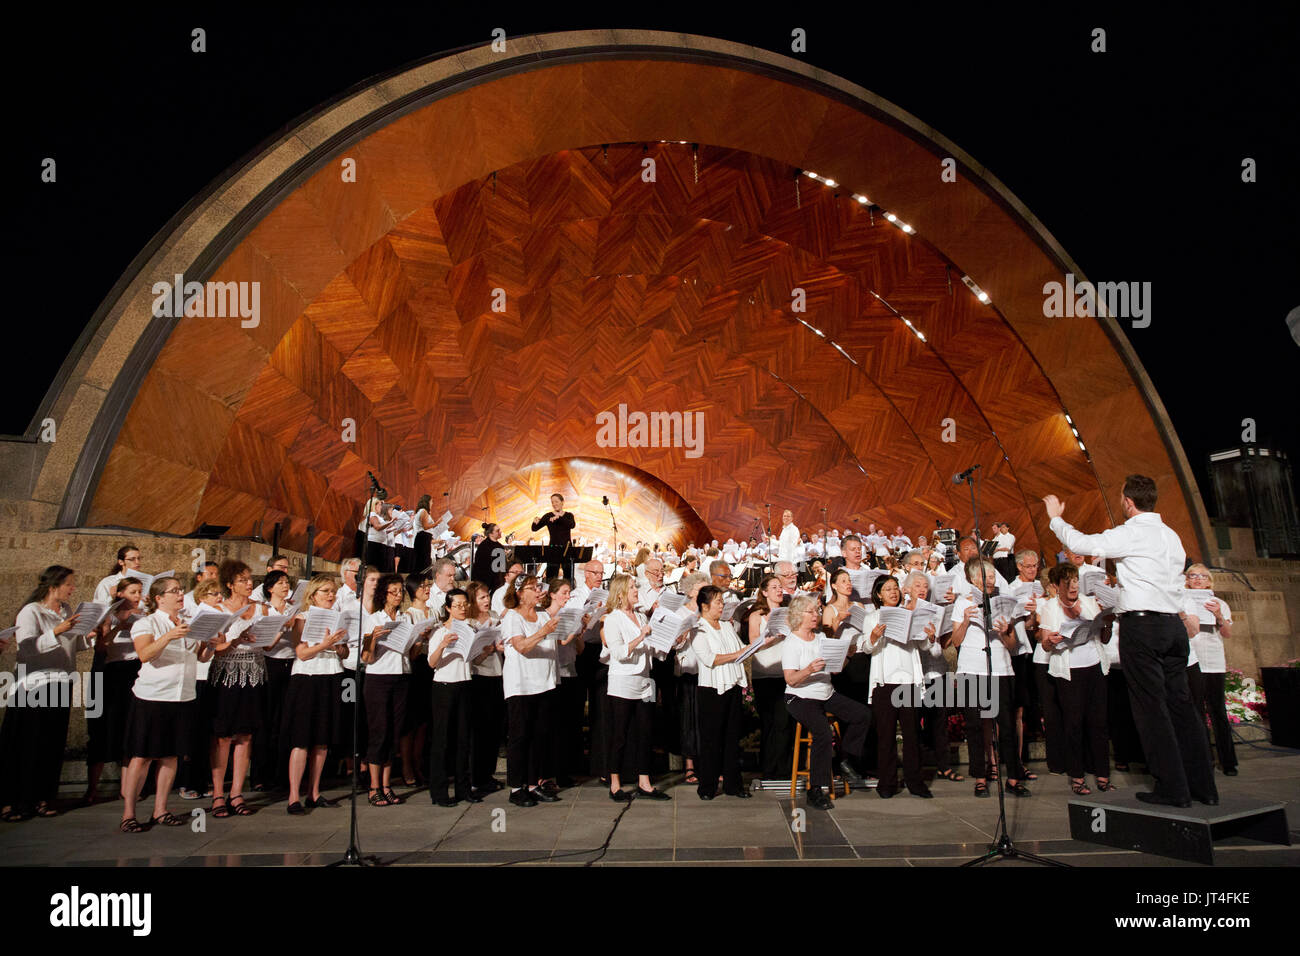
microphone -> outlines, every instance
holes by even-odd
[[[372,472],[366,471],[374,497],[382,500],[387,498],[387,491],[381,487]]]
[[[602,505],[608,507],[609,503],[608,496],[602,495]]]
[[[974,471],[981,468],[981,465],[975,464],[966,470],[954,475],[952,479],[953,484],[959,484],[966,480],[973,475]]]

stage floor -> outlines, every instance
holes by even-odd
[[[562,802],[523,809],[510,806],[504,789],[480,804],[443,808],[431,805],[427,792],[398,788],[410,800],[400,807],[376,808],[361,803],[358,810],[361,853],[385,865],[459,865],[790,864],[900,866],[952,866],[985,851],[996,821],[997,799],[975,799],[971,782],[932,781],[933,801],[914,798],[905,791],[886,801],[871,791],[855,791],[828,813],[807,810],[805,832],[792,830],[792,805],[787,792],[761,792],[744,801],[722,796],[705,803],[675,773],[658,783],[675,798],[670,802],[635,801],[626,809],[610,801],[596,780],[562,793]],[[253,816],[216,819],[207,813],[204,829],[156,827],[135,836],[117,832],[122,803],[114,801],[68,812],[55,818],[0,825],[0,857],[6,865],[141,866],[263,866],[328,864],[340,858],[347,846],[349,813],[346,803],[293,818],[285,813],[285,801],[253,793],[249,804],[265,807]],[[1195,866],[1161,857],[1072,841],[1066,807],[1071,796],[1067,778],[1049,775],[1039,762],[1032,798],[1007,798],[1010,833],[1020,848],[1077,866]],[[1215,845],[1218,866],[1300,866],[1300,753],[1267,751],[1239,745],[1240,775],[1232,779],[1216,774],[1221,796],[1286,803],[1293,848],[1230,840]],[[1115,774],[1125,795],[1146,785],[1140,774]],[[179,816],[209,803],[174,799],[169,808]],[[153,809],[150,798],[141,804],[141,819]],[[1033,865],[1004,860],[998,866]]]

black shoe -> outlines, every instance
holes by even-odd
[[[560,802],[560,798],[555,793],[549,792],[540,788],[535,788],[531,790],[531,795],[535,801],[549,803]]]
[[[472,804],[483,802],[483,797],[476,792],[472,790],[465,794],[457,794],[455,798],[459,801],[464,801]]]
[[[710,801],[716,798],[716,793],[707,793],[699,792],[698,795],[701,800]]]
[[[933,798],[933,794],[928,787],[922,786],[915,789],[908,787],[909,792],[916,797],[928,799]]]
[[[517,806],[524,807],[536,807],[537,801],[526,787],[519,790],[512,792],[509,798],[509,802]]]
[[[896,790],[887,789],[878,787],[876,791],[879,798],[886,799],[892,798],[897,792]]]
[[[1008,782],[1005,787],[1005,792],[1020,797],[1028,797],[1032,795],[1030,790],[1024,784],[1019,782],[1012,784]]]
[[[733,792],[727,792],[726,795],[744,799],[748,799],[753,797],[753,793],[746,789]]]
[[[1202,804],[1208,806],[1217,806],[1219,803],[1219,798],[1217,794],[1207,797],[1195,797],[1195,799]]]
[[[503,789],[503,785],[498,781],[493,778],[489,778],[483,786],[475,788],[482,794],[489,794],[497,792]]]
[[[566,776],[559,776],[555,782],[558,786],[558,789],[568,789],[575,786],[576,782],[572,777]]]
[[[610,799],[615,802],[626,803],[632,799],[632,795],[625,791],[620,790],[616,791],[610,791]]]
[[[537,789],[548,794],[553,795],[560,793],[561,788],[556,781],[548,780],[542,783]]]
[[[1189,808],[1191,804],[1190,800],[1186,801],[1177,801],[1171,798],[1155,792],[1136,792],[1135,795],[1139,801],[1150,804],[1171,806],[1179,808]]]
[[[295,801],[287,806],[286,810],[289,815],[302,815],[306,813],[306,809],[302,802]]]
[[[833,809],[833,803],[829,797],[819,786],[808,791],[806,802],[807,806],[814,809],[826,811]]]
[[[841,772],[858,778],[863,779],[864,775],[850,758],[842,757],[840,761]]]
[[[314,800],[310,798],[304,801],[304,805],[309,808],[334,808],[338,806],[338,802],[322,795]]]
[[[1237,776],[1238,772],[1237,768],[1233,767],[1222,770],[1225,776]]]
[[[655,787],[650,791],[643,791],[639,786],[635,792],[635,797],[659,801],[665,801],[673,799],[669,795]]]
[[[433,801],[437,805],[441,807],[453,807],[457,806],[461,799],[454,797],[450,797],[445,794]]]

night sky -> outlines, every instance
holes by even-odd
[[[1152,282],[1152,324],[1144,330],[1125,329],[1175,423],[1212,514],[1205,462],[1210,451],[1240,443],[1243,418],[1255,419],[1259,441],[1298,454],[1294,398],[1300,355],[1284,317],[1300,304],[1300,80],[1294,51],[1300,35],[1300,5],[1196,7],[1158,15],[1091,6],[1076,12],[985,12],[986,3],[947,10],[936,4],[907,4],[911,12],[882,13],[878,4],[790,5],[790,16],[763,18],[745,8],[699,15],[690,5],[608,4],[580,16],[573,5],[531,4],[526,12],[469,3],[465,11],[490,11],[471,20],[434,3],[408,11],[374,4],[298,12],[210,5],[157,12],[81,14],[53,4],[23,5],[10,19],[5,78],[9,93],[4,258],[9,268],[11,357],[22,356],[0,423],[0,433],[23,433],[55,373],[104,296],[142,246],[191,198],[309,110],[373,76],[457,47],[487,43],[495,26],[511,35],[600,27],[645,28],[710,35],[791,55],[790,30],[801,26],[808,34],[807,62],[864,86],[934,127],[981,163],[1020,198],[1092,279]],[[57,184],[40,183],[41,160],[50,155],[59,163]],[[190,29],[206,28],[208,53],[190,53]],[[1091,31],[1105,28],[1107,53],[1090,52]],[[1244,157],[1257,160],[1257,183],[1242,183]]]

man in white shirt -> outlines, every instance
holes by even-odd
[[[455,564],[450,558],[441,558],[434,562],[431,570],[433,583],[427,605],[432,616],[440,613],[445,602],[447,593],[455,587]]]
[[[800,531],[793,521],[793,512],[787,509],[782,514],[782,528],[778,537],[776,554],[777,560],[795,563],[799,562]]]
[[[571,590],[569,602],[585,603],[592,590],[602,586],[603,573],[604,569],[602,563],[593,559],[582,566],[583,580],[574,584]]]
[[[661,559],[653,557],[648,559],[643,566],[645,573],[646,585],[640,589],[637,608],[647,614],[652,612],[665,588],[663,578],[664,578],[663,563]]]
[[[1188,808],[1192,797],[1207,805],[1217,805],[1218,797],[1204,721],[1193,703],[1187,679],[1189,640],[1182,618],[1181,584],[1186,555],[1178,535],[1153,511],[1157,498],[1155,482],[1147,476],[1129,474],[1119,496],[1126,523],[1096,535],[1083,535],[1063,519],[1064,504],[1053,494],[1043,498],[1054,534],[1068,549],[1079,554],[1104,554],[1115,561],[1120,590],[1117,610],[1123,626],[1123,665],[1134,717],[1155,785],[1153,791],[1134,794],[1143,802]]]
[[[902,526],[897,526],[891,542],[893,549],[911,549],[913,546],[911,539],[905,535],[904,530]]]
[[[958,546],[958,563],[953,570],[956,575],[953,582],[951,594],[952,598],[945,599],[944,603],[951,599],[969,594],[973,588],[968,576],[965,565],[969,561],[979,556],[979,549],[974,537],[967,536],[960,540]],[[996,586],[998,593],[1005,593],[1009,585],[1005,578],[995,569]]]

